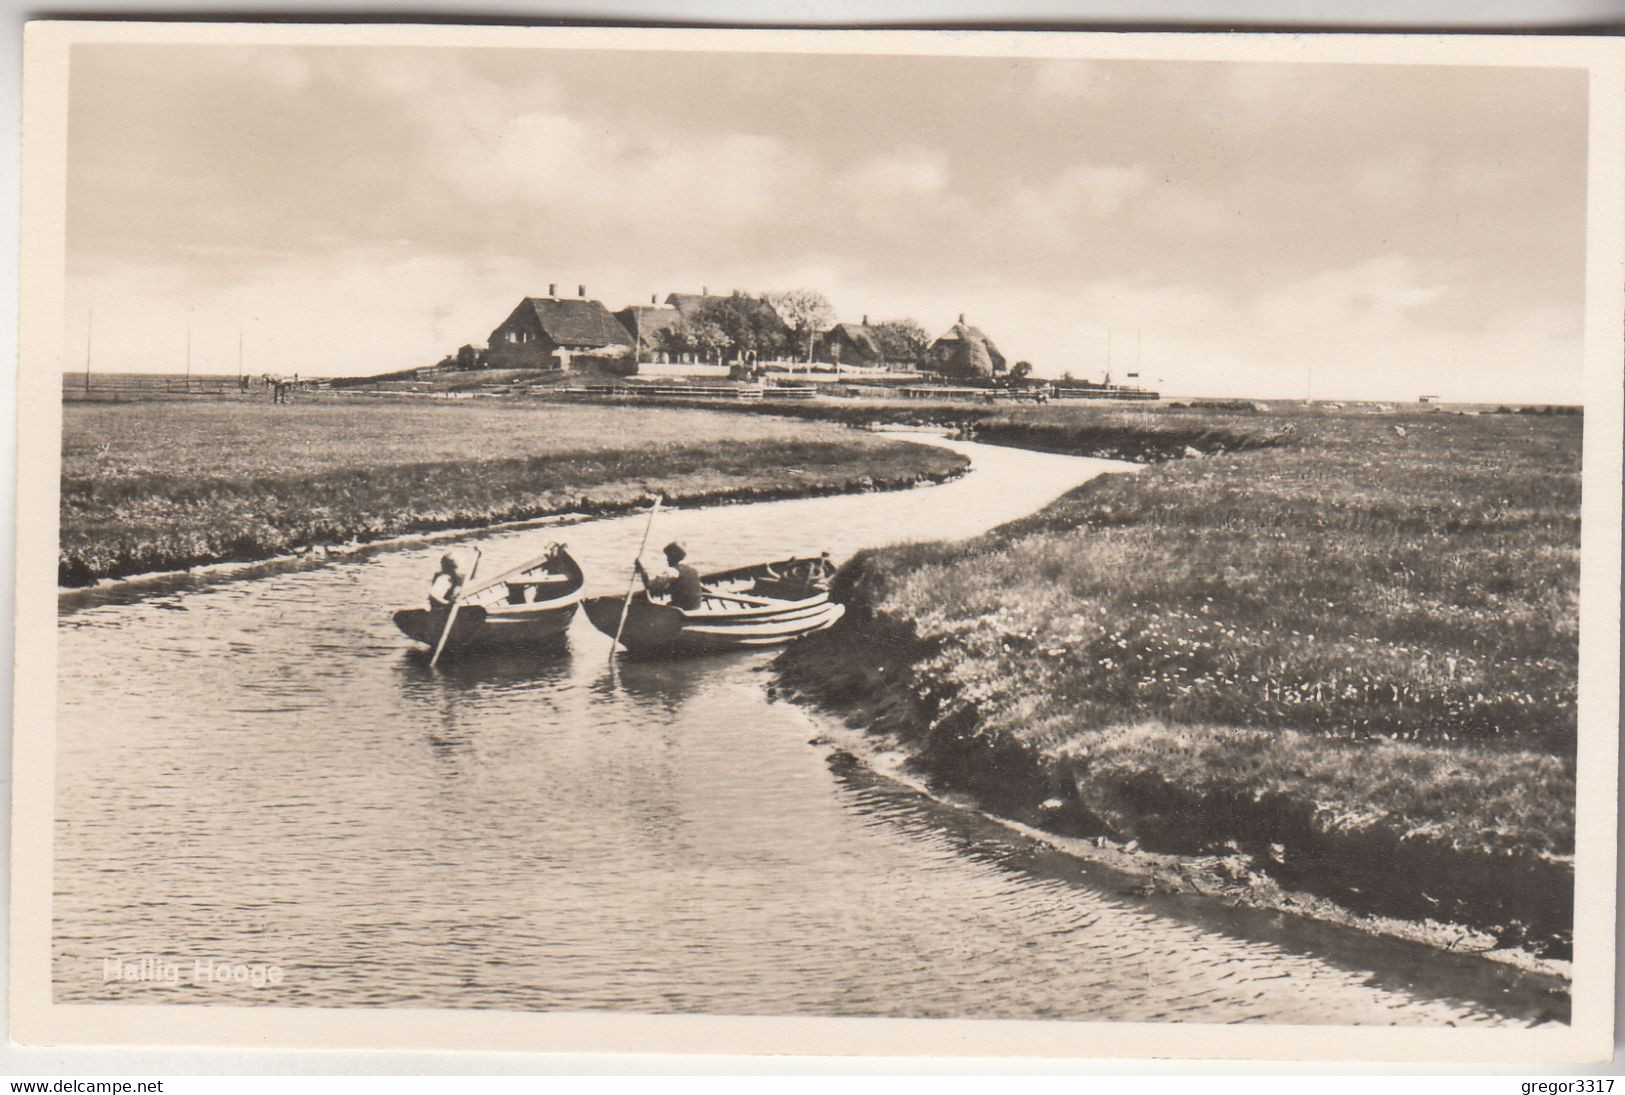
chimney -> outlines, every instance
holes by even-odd
[[[701,290],[701,296],[708,296],[708,287],[702,285]]]
[[[584,298],[587,296],[585,284],[578,285],[578,297]]]
[[[964,325],[966,321],[965,318],[965,314],[961,313],[958,318],[958,322],[960,325]]]
[[[557,287],[556,283],[549,283],[548,290],[548,297],[554,297],[557,295]]]
[[[650,296],[650,302],[651,306],[657,306],[657,294],[652,293]]]
[[[869,316],[865,313],[862,318],[862,327],[869,327]]]

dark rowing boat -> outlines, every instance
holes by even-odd
[[[844,614],[844,606],[829,600],[829,583],[835,569],[825,557],[809,557],[755,565],[701,575],[705,596],[698,608],[683,610],[638,591],[628,606],[620,640],[628,651],[638,654],[679,655],[777,645],[832,626]],[[604,596],[583,601],[584,610],[594,626],[613,639],[620,625],[624,596]]]
[[[458,596],[458,611],[446,644],[447,653],[462,650],[522,650],[559,644],[579,605],[584,576],[578,564],[562,545],[553,544],[545,554],[489,580],[473,585]],[[395,612],[394,621],[403,634],[433,649],[439,642],[450,608],[442,606]]]

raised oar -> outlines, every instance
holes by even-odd
[[[630,602],[634,594],[638,575],[638,566],[647,544],[653,521],[663,499],[657,494],[649,514],[642,540],[635,558],[627,592],[623,601],[623,605],[609,656],[612,665],[616,648],[619,644],[629,610]]]
[[[482,557],[480,550],[476,546],[475,551],[476,557],[467,577],[454,594],[442,633],[431,657],[429,665],[432,669],[437,663],[452,632],[453,625],[460,607],[462,591],[472,584]]]

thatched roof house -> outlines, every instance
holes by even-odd
[[[703,289],[700,294],[670,293],[665,301],[679,313],[681,323],[698,321],[703,317],[728,317],[719,320],[737,342],[721,356],[726,360],[754,359],[760,356],[776,356],[792,343],[792,332],[779,314],[767,300],[738,291],[725,295],[712,295]]]
[[[665,303],[676,309],[683,318],[695,317],[710,301],[730,301],[737,297],[743,307],[749,309],[755,322],[767,328],[782,330],[788,338],[789,329],[772,305],[762,298],[742,294],[712,295],[703,289],[700,294],[682,293],[669,293]]]
[[[980,329],[968,324],[962,313],[957,323],[935,341],[928,349],[923,367],[943,375],[968,378],[976,377],[989,378],[1005,371],[1006,360],[989,338]]]
[[[656,305],[651,297],[650,305],[632,305],[615,312],[613,317],[638,340],[639,360],[658,361],[665,356],[666,345],[662,336],[681,321],[682,315],[675,307]]]
[[[491,333],[487,358],[491,366],[509,368],[521,367],[544,368],[568,365],[574,356],[585,354],[600,358],[612,358],[631,355],[632,337],[600,301],[586,298],[584,285],[576,298],[560,297],[553,293],[553,285],[547,297],[525,297],[504,322]]]
[[[866,316],[864,324],[837,323],[820,337],[816,357],[821,361],[851,365],[874,365],[886,359],[884,349],[875,329],[868,325]]]

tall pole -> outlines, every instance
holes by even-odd
[[[445,624],[431,657],[429,664],[432,669],[440,658],[452,633],[454,623],[462,603],[462,593],[471,587],[482,557],[480,549],[475,547],[475,559],[464,582],[449,592],[451,599]]]
[[[91,359],[93,324],[93,304],[89,309],[87,317],[87,336],[85,378],[85,391],[88,396],[91,389]]]
[[[652,505],[639,548],[635,557],[632,572],[617,627],[609,653],[610,662],[613,666],[615,652],[620,643],[641,566],[641,558],[646,547],[654,518],[660,507],[662,500],[661,496],[656,494]]]
[[[1105,373],[1103,386],[1110,386],[1111,382],[1111,372],[1112,330],[1108,325],[1107,349]]]

